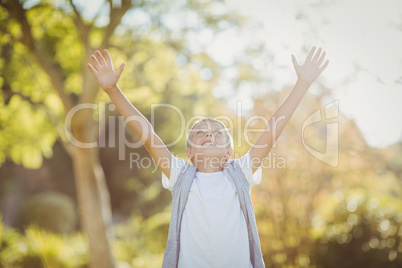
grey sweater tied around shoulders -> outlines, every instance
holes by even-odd
[[[180,248],[180,235],[183,212],[186,205],[191,186],[196,174],[196,167],[187,163],[181,170],[177,180],[172,190],[172,196],[173,202],[172,206],[171,219],[169,229],[168,239],[163,261],[162,268],[177,268],[178,264]],[[265,266],[262,256],[255,216],[250,194],[251,188],[239,165],[235,163],[239,163],[238,162],[231,160],[225,165],[224,174],[229,178],[231,183],[234,185],[239,198],[240,206],[246,222],[248,232],[249,242],[250,258],[253,268],[264,268]]]

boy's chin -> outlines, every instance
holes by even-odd
[[[198,151],[200,152],[195,153],[195,155],[202,156],[213,156],[217,157],[222,156],[222,158],[225,154],[225,152],[221,152],[223,151],[217,148],[208,148],[206,149]]]
[[[200,153],[208,153],[212,152],[216,154],[222,154],[226,152],[227,148],[222,146],[209,146],[207,147],[202,147],[198,149]]]

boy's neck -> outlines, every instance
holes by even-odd
[[[213,162],[205,161],[196,161],[195,160],[194,165],[197,169],[198,172],[208,173],[212,173],[216,172],[223,171],[224,167],[224,163]]]
[[[216,172],[223,171],[223,167],[198,167],[196,166],[198,172],[208,173],[212,173]]]

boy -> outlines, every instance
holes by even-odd
[[[297,74],[297,80],[290,94],[270,119],[265,130],[251,149],[240,159],[229,160],[234,152],[232,139],[225,126],[219,121],[212,118],[204,118],[194,124],[189,134],[186,153],[193,165],[174,157],[154,131],[150,123],[126,98],[117,84],[124,67],[124,62],[114,73],[111,56],[108,51],[104,50],[105,58],[98,50],[91,56],[95,67],[88,63],[87,66],[94,75],[102,88],[109,96],[120,112],[126,118],[136,118],[128,122],[140,138],[151,156],[162,172],[162,182],[164,187],[172,191],[173,201],[168,240],[162,267],[220,267],[259,268],[264,266],[250,193],[251,186],[259,183],[261,179],[261,164],[282,132],[309,87],[319,75],[328,66],[328,60],[323,64],[326,52],[312,47],[303,65],[299,65],[293,54],[292,61]],[[270,129],[276,129],[273,134]]]

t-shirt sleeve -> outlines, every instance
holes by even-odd
[[[250,186],[257,185],[255,184],[260,184],[262,176],[262,169],[261,165],[254,173],[253,175],[252,170],[252,163],[250,157],[250,151],[247,152],[247,153],[240,158],[238,159],[233,160],[238,162],[235,164],[239,164],[242,170],[248,181]]]
[[[164,188],[170,190],[171,192],[176,182],[181,169],[182,169],[187,162],[185,160],[177,158],[173,154],[171,160],[171,166],[170,175],[169,179],[162,171],[162,184]]]

